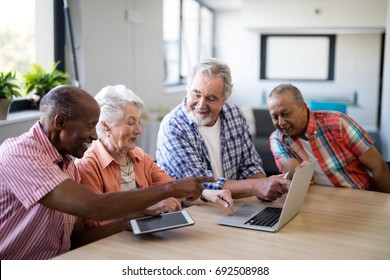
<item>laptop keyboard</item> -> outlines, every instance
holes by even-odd
[[[280,215],[283,208],[267,207],[253,217],[248,220],[248,221],[244,223],[250,225],[264,226],[271,227],[276,224],[279,220]]]

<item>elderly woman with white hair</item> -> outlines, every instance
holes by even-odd
[[[81,183],[87,186],[93,191],[97,193],[113,192],[125,190],[137,189],[169,182],[175,180],[171,177],[155,163],[153,159],[140,148],[136,146],[136,141],[142,130],[140,125],[141,111],[144,107],[144,103],[140,97],[122,85],[104,87],[95,97],[101,109],[99,120],[96,127],[98,138],[85,153],[82,159],[76,161],[76,165],[81,175]],[[156,215],[162,212],[181,210],[182,202],[175,198],[169,198],[147,208],[135,216],[150,215]],[[214,202],[232,210],[233,203],[230,191],[212,190],[203,190],[202,199]],[[110,221],[86,221],[86,226],[97,226],[106,224]],[[183,204],[187,206],[190,202],[183,201]]]

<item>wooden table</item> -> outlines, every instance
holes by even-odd
[[[54,259],[140,259],[178,260],[229,259],[266,259],[270,260],[293,259],[390,259],[390,194],[383,193],[316,186],[311,186],[300,213],[294,218],[277,233],[271,233],[223,226],[216,224],[217,220],[227,214],[226,209],[210,203],[188,208],[189,212],[195,221],[195,225],[188,227],[142,236],[136,236],[129,232],[122,232],[69,252]],[[254,198],[248,198],[235,201],[235,207],[245,203],[260,204],[261,202]],[[279,205],[283,203],[283,198],[273,203]]]

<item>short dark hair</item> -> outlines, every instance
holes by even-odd
[[[54,88],[47,94],[43,97],[40,103],[40,110],[41,114],[45,115],[51,118],[57,115],[61,114],[70,119],[74,118],[77,116],[79,109],[79,103],[76,95],[80,89],[76,87],[72,86],[59,86]]]
[[[292,101],[293,101],[296,103],[304,103],[304,99],[299,89],[291,84],[281,84],[277,86],[269,93],[268,99],[272,98],[275,95],[285,95],[290,97]]]

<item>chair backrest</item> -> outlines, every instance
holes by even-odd
[[[255,132],[256,137],[266,137],[267,139],[276,128],[274,126],[270,115],[268,109],[253,109],[253,112],[255,120],[255,126],[256,134]]]
[[[346,114],[347,112],[347,107],[345,103],[337,102],[317,101],[315,101],[311,100],[310,102],[309,100],[308,106],[311,110],[315,111],[320,110],[325,110],[338,111]]]

